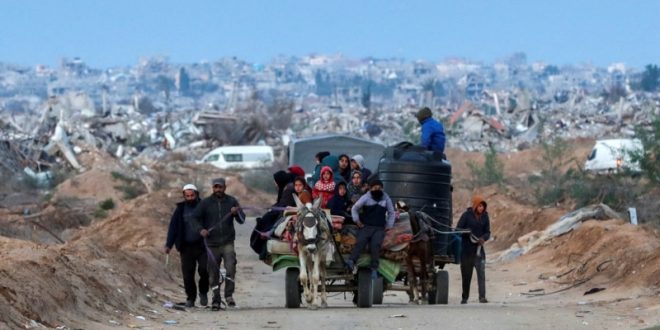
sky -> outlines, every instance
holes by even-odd
[[[354,58],[399,58],[437,62],[456,56],[489,64],[517,52],[527,53],[528,62],[538,61],[558,65],[591,63],[600,66],[622,61],[631,67],[641,68],[649,63],[660,64],[660,1],[610,0],[528,0],[524,1],[418,0],[327,0],[323,1],[283,0],[197,0],[180,1],[168,0],[0,0],[0,62],[28,65],[42,64],[57,66],[62,57],[79,57],[94,68],[134,65],[143,57],[167,56],[172,63],[190,63],[233,56],[255,63],[266,63],[276,55],[303,56],[311,54],[341,54]]]

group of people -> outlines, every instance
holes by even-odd
[[[306,179],[304,168],[296,165],[274,173],[273,177],[277,190],[277,197],[269,212],[257,219],[257,223],[250,239],[250,245],[262,260],[267,257],[266,242],[286,207],[296,207],[294,195],[303,203],[311,203],[314,199],[321,198],[321,208],[329,209],[331,214],[343,216],[346,223],[355,223],[359,228],[357,242],[345,265],[348,270],[352,271],[362,250],[368,245],[370,249],[372,277],[376,277],[380,248],[385,235],[385,231],[393,227],[395,219],[393,202],[383,189],[383,182],[366,167],[364,156],[342,154],[335,156],[324,150],[315,155],[316,166],[310,180]],[[225,193],[226,181],[223,177],[212,180],[213,194],[201,200],[197,187],[191,184],[185,185],[182,190],[184,200],[177,204],[170,221],[164,253],[169,253],[174,246],[180,253],[186,300],[185,307],[193,307],[198,297],[201,306],[208,305],[208,291],[212,291],[211,310],[221,310],[223,304],[220,289],[221,280],[225,283],[224,298],[228,306],[235,306],[234,294],[236,270],[235,235],[234,222],[244,224],[245,216],[236,198]],[[470,229],[471,234],[463,237],[461,272],[463,281],[463,293],[461,303],[467,303],[473,269],[477,270],[480,302],[487,302],[485,295],[485,253],[482,245],[490,238],[490,228],[485,200],[476,197],[472,205],[460,218],[458,227]],[[430,108],[422,108],[415,114],[422,128],[420,145],[428,150],[444,152],[445,138],[443,125],[433,118]],[[223,261],[227,276],[220,274],[220,265]],[[195,284],[195,273],[199,274],[199,281]]]

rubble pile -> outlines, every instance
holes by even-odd
[[[217,145],[268,144],[284,160],[288,142],[292,139],[328,133],[344,133],[390,145],[404,140],[417,141],[420,129],[413,115],[421,106],[429,106],[446,125],[448,146],[470,151],[482,151],[491,144],[503,152],[525,149],[537,142],[540,136],[552,135],[570,139],[581,137],[631,137],[635,129],[649,124],[653,116],[660,114],[660,95],[656,92],[646,92],[637,87],[641,71],[619,63],[603,68],[586,65],[559,67],[540,62],[528,64],[524,53],[518,53],[490,64],[460,59],[449,59],[439,63],[370,58],[357,60],[339,56],[279,57],[264,65],[253,64],[234,58],[225,58],[212,62],[173,65],[166,57],[144,58],[136,66],[101,69],[90,68],[81,58],[63,59],[59,69],[40,65],[30,68],[0,63],[0,120],[4,150],[16,150],[2,171],[22,172],[25,166],[38,174],[61,162],[76,170],[82,170],[76,159],[85,150],[97,148],[128,162],[139,155],[157,159],[169,150],[185,153],[190,160],[197,160],[206,149]]]

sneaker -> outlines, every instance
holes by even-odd
[[[462,299],[460,303],[463,304],[467,304],[467,299]]]
[[[194,300],[187,300],[184,306],[188,308],[194,307]]]
[[[200,293],[199,296],[199,301],[201,306],[207,306],[208,304],[208,299],[207,294],[204,294]]]
[[[211,310],[214,311],[218,311],[223,310],[222,306],[222,302],[218,301],[213,301],[211,305]]]
[[[235,301],[234,301],[233,297],[225,297],[226,300],[229,307],[235,307],[236,305]]]
[[[488,303],[488,300],[485,298],[479,298],[479,302],[482,303]]]

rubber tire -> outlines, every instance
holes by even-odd
[[[294,267],[290,267],[286,269],[285,280],[285,284],[286,308],[299,308],[301,305],[301,286],[299,280],[300,270]]]
[[[448,304],[449,282],[449,273],[445,270],[440,270],[434,274],[431,291],[428,294],[428,304]]]
[[[381,277],[380,277],[374,282],[373,287],[374,285],[373,294],[373,304],[376,305],[380,305],[383,303],[384,291],[384,283],[385,279]]]
[[[371,270],[369,269],[363,268],[358,271],[358,286],[357,307],[362,308],[368,308],[372,307],[373,302],[374,298],[374,283],[371,277]]]

